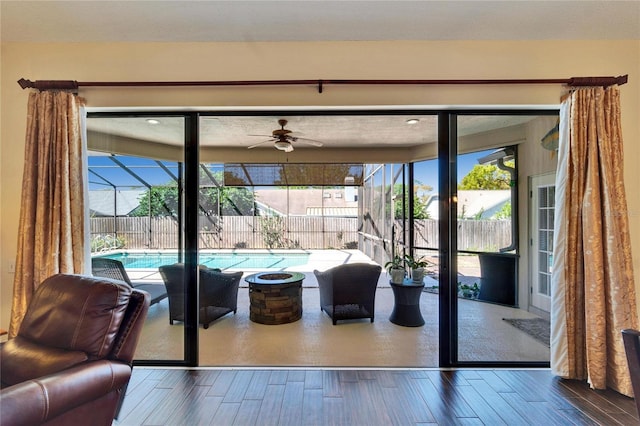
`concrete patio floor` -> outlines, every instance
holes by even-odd
[[[387,272],[382,272],[376,294],[375,321],[363,320],[341,321],[334,327],[330,318],[320,310],[318,287],[309,265],[287,269],[305,273],[306,277],[303,283],[303,314],[301,319],[293,323],[278,325],[262,325],[249,320],[249,298],[247,285],[243,279],[239,292],[237,314],[229,314],[215,321],[205,330],[200,325],[199,362],[201,366],[232,367],[357,367],[385,368],[438,367],[438,294],[422,292],[420,303],[425,325],[420,327],[401,327],[390,322],[389,317],[393,309],[394,299]],[[536,318],[533,314],[520,309],[459,298],[459,359],[466,361],[549,361],[549,348],[525,333],[508,324],[503,318]],[[181,323],[169,324],[167,299],[151,307],[136,354],[136,360],[170,360],[183,358],[183,328]],[[335,264],[371,260],[358,251],[329,250],[314,260],[313,268],[323,270]]]

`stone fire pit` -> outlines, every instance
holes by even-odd
[[[264,272],[248,276],[244,279],[249,285],[250,311],[250,320],[257,323],[272,325],[283,324],[298,321],[302,315],[302,285],[305,275],[298,272]]]

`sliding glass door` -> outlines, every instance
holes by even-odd
[[[457,361],[461,363],[524,364],[531,363],[543,365],[549,361],[549,318],[530,311],[531,296],[527,277],[529,241],[526,230],[531,219],[527,213],[527,179],[520,182],[520,178],[545,167],[552,167],[552,161],[548,161],[540,142],[554,124],[554,117],[532,115],[482,114],[459,114],[456,118],[456,152],[455,224],[456,242],[455,261],[456,267],[455,296],[450,303],[455,307],[457,326]]]
[[[414,120],[398,119],[398,114],[351,113],[316,118],[314,132],[325,130],[327,139],[354,121],[368,124],[354,127],[372,132],[362,139],[370,142],[386,122],[399,124],[382,139],[396,138],[395,144],[407,141],[397,137],[406,127],[419,136],[406,151],[407,161],[342,164],[339,157],[325,163],[243,162],[247,149],[253,149],[254,135],[269,131],[253,130],[257,116],[262,128],[270,129],[277,115],[175,113],[139,114],[91,113],[87,121],[88,139],[92,256],[119,259],[133,285],[145,285],[156,294],[136,357],[141,364],[228,365],[235,361],[223,358],[224,347],[203,338],[214,334],[197,323],[202,313],[198,307],[199,265],[217,267],[207,255],[233,254],[247,249],[284,250],[327,249],[358,250],[382,266],[395,254],[423,258],[427,263],[421,302],[426,325],[413,331],[421,339],[430,335],[429,352],[422,355],[422,367],[466,365],[547,365],[549,356],[548,333],[548,263],[550,258],[548,224],[553,214],[553,183],[534,179],[555,172],[554,140],[557,112],[537,113],[442,111],[437,114],[410,114]],[[162,266],[182,264],[177,287],[161,270]],[[256,151],[286,160],[288,152],[268,144]],[[299,128],[315,114],[286,115]],[[249,306],[246,282],[241,282],[240,301]],[[199,346],[199,336],[207,343],[205,348]],[[240,140],[241,151],[231,152]],[[389,321],[384,314],[375,321]],[[235,269],[224,264],[220,269]]]
[[[183,363],[185,359],[185,315],[186,292],[181,277],[166,284],[160,270],[163,266],[185,261],[184,231],[184,163],[186,118],[182,116],[154,115],[106,115],[92,114],[87,120],[87,156],[89,197],[88,201],[91,254],[92,259],[109,259],[98,266],[98,260],[94,261],[93,274],[103,274],[106,263],[123,266],[124,272],[121,278],[133,286],[150,294],[152,302],[136,352],[136,360],[143,363]]]

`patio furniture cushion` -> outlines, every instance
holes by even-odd
[[[331,317],[334,325],[340,320],[367,318],[374,322],[375,295],[381,270],[380,265],[365,263],[340,264],[323,272],[314,270],[319,286],[321,309]]]

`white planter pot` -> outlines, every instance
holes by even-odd
[[[422,282],[424,277],[424,269],[425,268],[422,267],[418,268],[412,269],[412,281],[418,283]]]
[[[397,284],[402,284],[404,279],[405,274],[405,270],[403,269],[391,269],[389,272],[391,276],[391,282]]]

